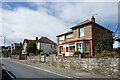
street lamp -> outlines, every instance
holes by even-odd
[[[5,37],[0,35],[0,37],[4,38],[3,39],[3,46],[5,46]],[[0,53],[1,55],[0,56],[2,57],[2,46],[0,46]],[[2,62],[2,61],[1,60],[1,62]]]
[[[5,46],[5,36],[1,36],[0,34],[0,37],[4,38],[3,39],[3,46]]]

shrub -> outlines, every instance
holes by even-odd
[[[42,55],[46,55],[47,54],[43,52],[39,53]]]
[[[118,53],[117,52],[109,51],[104,51],[106,50],[102,51],[102,52],[97,54],[96,57],[118,57]]]
[[[58,56],[62,56],[60,53]]]
[[[49,50],[49,54],[56,54],[57,56],[57,49],[54,48]]]
[[[93,56],[89,56],[89,58],[93,58]]]
[[[36,52],[37,55],[44,51],[43,49],[38,49]]]
[[[81,52],[79,51],[73,51],[73,56],[81,54]]]

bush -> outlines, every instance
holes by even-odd
[[[97,54],[96,57],[118,57],[118,53],[117,52],[109,51],[104,51],[106,50],[102,51],[102,52]]]
[[[37,55],[44,51],[43,49],[39,49],[36,51],[36,55]]]
[[[40,55],[46,55],[46,53],[42,52],[41,51]]]
[[[79,51],[73,51],[73,56],[81,54],[81,52]]]
[[[93,58],[93,56],[89,56],[89,58]]]
[[[57,56],[57,49],[53,49],[55,48],[49,50],[49,54],[56,54]]]
[[[58,56],[62,56],[60,53]]]

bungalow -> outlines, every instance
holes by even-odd
[[[81,23],[70,28],[71,30],[71,31],[58,35],[57,36],[57,41],[58,55],[63,54],[65,54],[65,56],[71,56],[73,55],[73,51],[80,51],[82,53],[86,53],[84,54],[91,56],[89,55],[94,56],[95,54],[95,47],[97,44],[98,43],[97,40],[101,37],[107,34],[108,35],[112,35],[113,32],[102,26],[96,23],[95,20],[94,16],[92,16],[91,20],[88,19],[82,22]],[[113,47],[113,45],[112,43],[110,47]]]

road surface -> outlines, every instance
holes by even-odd
[[[39,69],[24,65],[25,64],[21,64],[11,61],[6,60],[8,59],[3,59],[2,62],[4,65],[3,66],[3,70],[7,70],[9,72],[13,74],[11,75],[13,75],[17,78],[27,78],[25,79],[30,78],[40,78],[38,79],[43,78],[48,78],[48,79],[52,78],[57,79],[55,78],[59,79],[58,78],[60,79],[61,77],[61,80],[66,79],[64,80],[68,79],[66,80],[73,80],[68,78],[68,77],[61,75],[49,72]],[[3,74],[4,76],[4,73]]]

